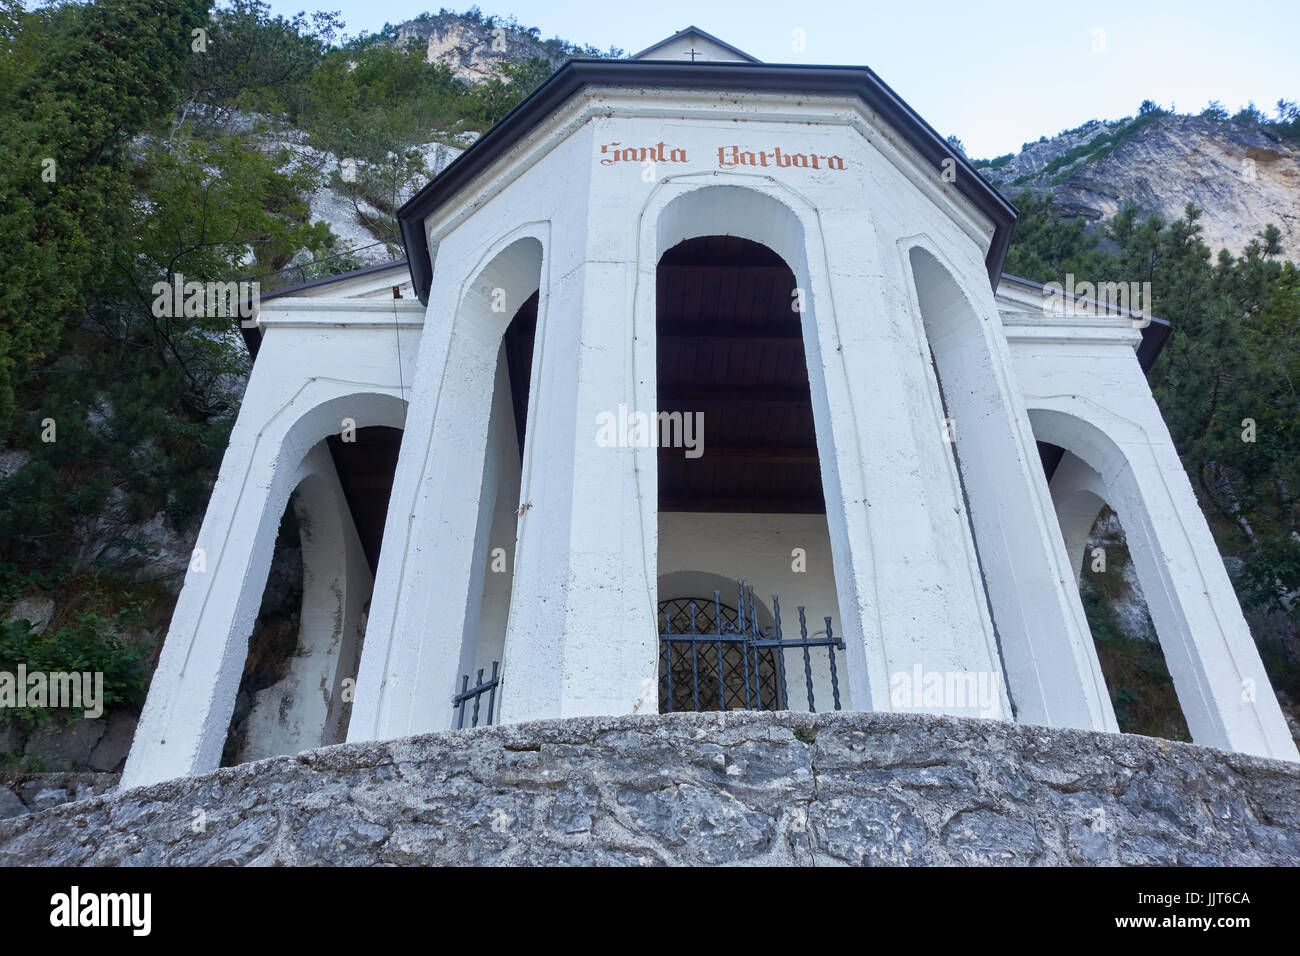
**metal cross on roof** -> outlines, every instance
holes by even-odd
[[[689,55],[693,63],[697,55],[702,55],[702,51],[697,51],[692,47],[691,49],[683,53],[682,55]]]

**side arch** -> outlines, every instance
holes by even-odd
[[[294,649],[282,666],[287,670],[282,679],[254,694],[243,735],[243,745],[237,759],[243,762],[343,742],[351,696],[343,693],[344,681],[355,676],[373,579],[346,497],[324,441],[314,446],[305,463],[307,473],[292,492],[290,507],[296,519],[302,560],[301,611]]]
[[[1028,412],[1036,439],[1065,449],[1089,467],[1097,478],[1091,490],[1113,507],[1125,532],[1128,546],[1192,739],[1200,744],[1284,759],[1297,759],[1296,750],[1209,529],[1166,433],[1153,437],[1137,423],[1110,413],[1105,428],[1090,420],[1087,402],[1071,395],[1032,402]]]
[[[549,223],[525,223],[488,244],[472,263],[467,258],[454,264],[439,256],[420,356],[408,433],[419,438],[402,444],[362,660],[348,740],[383,739],[450,728],[452,710],[449,702],[460,672],[473,666],[483,599],[485,568],[501,481],[516,480],[489,449],[497,446],[496,436],[512,434],[510,403],[500,401],[503,338],[512,319],[532,296],[538,293],[537,340],[528,381],[536,379],[547,312],[546,242]],[[538,387],[529,389],[529,418],[538,400]]]
[[[179,597],[123,775],[128,787],[206,771],[218,767],[271,560],[277,531],[292,490],[305,479],[333,465],[322,459],[324,438],[345,428],[344,418],[361,427],[374,424],[401,427],[406,403],[392,391],[368,387],[363,383],[317,378],[308,380],[287,403],[269,412],[249,401],[241,408],[198,538],[196,550]]]
[[[711,235],[734,236],[760,244],[777,254],[794,273],[798,297],[790,306],[800,315],[839,612],[846,648],[846,679],[853,704],[866,709],[888,699],[887,659],[880,635],[884,630],[873,570],[875,549],[869,524],[860,503],[868,498],[861,461],[863,453],[849,371],[838,343],[837,316],[817,207],[799,193],[764,176],[720,175],[671,177],[657,185],[642,208],[637,257],[638,271],[634,318],[635,408],[656,408],[656,272],[663,253],[685,241]],[[655,449],[635,449],[638,474],[648,476],[641,494],[648,527],[654,527],[654,483],[658,473]],[[647,564],[653,568],[658,539],[649,538]]]

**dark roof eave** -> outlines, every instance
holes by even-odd
[[[293,294],[297,292],[399,267],[408,264],[404,259],[397,259],[386,262],[379,263],[346,272],[306,281],[277,289],[260,296],[260,301],[266,301],[279,297]]]
[[[1172,327],[1169,321],[1155,317],[1151,317],[1149,324],[1142,328],[1142,340],[1137,351],[1137,357],[1144,374],[1148,374],[1172,334]]]
[[[370,274],[396,268],[407,264],[406,260],[394,260],[389,262],[376,264],[348,272],[304,282],[274,290],[258,297],[259,304],[283,296],[308,289],[327,285]],[[260,323],[255,323],[250,326],[240,322],[240,331],[251,359],[255,361],[262,341],[262,333]]]
[[[397,213],[414,286],[422,303],[427,305],[431,276],[431,264],[424,224],[426,218],[578,91],[587,86],[621,86],[680,89],[736,90],[818,95],[857,95],[939,172],[945,159],[952,158],[959,166],[955,186],[996,224],[986,261],[991,287],[997,287],[1016,215],[1015,207],[981,177],[965,157],[949,148],[946,141],[867,67],[711,62],[626,61],[575,59],[566,63],[407,202]]]

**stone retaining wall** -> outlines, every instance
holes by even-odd
[[[1141,737],[1049,729],[998,722],[883,713],[804,714],[728,713],[557,720],[327,748],[80,801],[0,822],[0,862],[11,864],[721,864],[1294,864],[1300,860],[1300,766]]]
[[[42,810],[68,802],[109,793],[115,789],[120,778],[118,773],[71,772],[23,773],[9,779],[0,779],[0,820]]]

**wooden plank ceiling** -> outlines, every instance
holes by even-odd
[[[704,455],[686,459],[683,448],[660,448],[658,458],[660,511],[825,513],[800,318],[792,307],[795,276],[781,258],[763,245],[735,237],[712,236],[685,241],[667,252],[660,261],[657,278],[658,411],[703,412]]]
[[[760,244],[733,237],[711,236],[684,242],[666,253],[659,265],[657,287],[658,411],[703,413],[704,454],[689,460],[680,447],[659,449],[659,510],[702,512],[825,513],[800,318],[792,308],[795,277],[779,256]],[[538,298],[536,294],[523,305],[506,332],[505,345],[519,445],[522,452]]]

